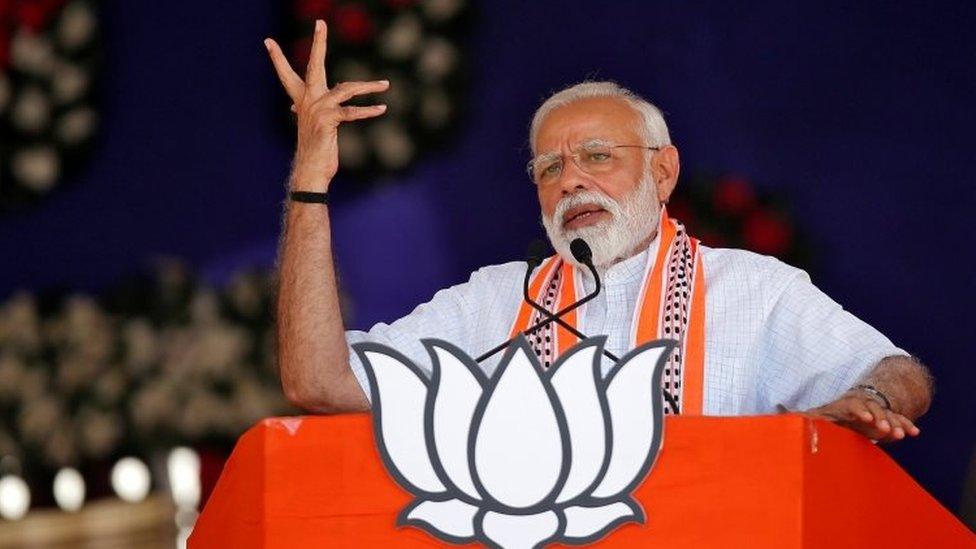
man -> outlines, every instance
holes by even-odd
[[[666,366],[664,390],[672,397],[674,412],[723,415],[769,413],[782,409],[799,410],[843,424],[873,439],[889,441],[920,434],[913,422],[929,408],[932,387],[925,367],[817,290],[804,272],[767,257],[739,250],[709,249],[690,237],[663,209],[677,182],[681,163],[657,108],[613,83],[584,83],[555,94],[540,107],[531,124],[531,177],[536,182],[544,227],[558,255],[546,261],[533,275],[532,294],[554,311],[593,289],[595,282],[575,261],[568,244],[578,236],[588,241],[605,286],[598,298],[566,318],[570,326],[585,333],[608,335],[607,349],[618,356],[642,342],[664,336],[681,342]],[[338,167],[337,134],[339,124],[383,115],[385,106],[342,106],[351,97],[387,90],[388,81],[350,82],[327,87],[325,71],[326,27],[318,20],[304,80],[292,70],[277,44],[270,38],[265,42],[278,76],[294,104],[298,125],[298,140],[281,249],[278,311],[280,367],[284,392],[293,403],[316,412],[363,411],[369,407],[364,371],[348,344],[365,339],[389,344],[422,365],[429,360],[419,340],[425,337],[443,338],[477,355],[540,318],[522,301],[523,262],[487,267],[475,272],[467,283],[438,292],[431,301],[391,325],[379,324],[368,332],[345,332],[341,319],[332,256],[328,207],[321,202]],[[551,324],[532,337],[532,344],[545,366],[577,340],[571,331]],[[489,373],[497,363],[497,357],[484,365]]]

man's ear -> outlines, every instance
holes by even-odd
[[[651,170],[657,190],[658,199],[663,204],[667,203],[677,183],[680,170],[680,162],[678,150],[674,145],[667,145],[654,153],[651,162]]]

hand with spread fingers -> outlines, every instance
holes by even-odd
[[[269,38],[264,41],[278,77],[293,103],[292,110],[297,114],[298,138],[292,181],[293,190],[302,191],[325,192],[338,169],[338,128],[341,123],[380,116],[386,111],[386,106],[382,104],[367,106],[344,106],[344,102],[360,95],[385,91],[389,88],[389,82],[385,80],[361,82],[344,82],[328,87],[325,68],[327,29],[324,21],[316,20],[314,36],[304,80],[293,70],[277,42]]]
[[[823,406],[809,410],[805,414],[809,416],[827,419],[856,431],[873,440],[881,442],[892,442],[903,439],[907,436],[914,437],[920,435],[920,430],[908,417],[887,408],[887,403],[880,398],[865,390],[855,388],[847,392],[838,399]]]

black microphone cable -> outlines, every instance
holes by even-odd
[[[536,239],[530,244],[527,262],[528,266],[523,283],[523,298],[533,308],[543,314],[548,321],[554,321],[575,336],[581,340],[588,339],[585,335],[569,324],[560,317],[555,315],[543,306],[532,299],[529,292],[529,285],[532,271],[541,264],[545,256],[545,245],[542,240]],[[618,362],[619,358],[607,350],[603,348],[603,354],[614,362]],[[580,256],[577,256],[574,252],[574,257],[580,260]],[[586,254],[589,260],[592,254]],[[576,239],[582,242],[582,239]]]
[[[582,239],[578,238],[571,243],[571,249],[577,261],[587,264],[596,281],[596,286],[594,291],[581,299],[550,315],[554,317],[559,318],[595,298],[599,293],[601,289],[601,282],[594,266],[592,265],[590,248]],[[510,338],[480,356],[475,360],[479,363],[505,349],[515,338]],[[540,329],[553,320],[547,318],[539,321],[520,333],[520,335],[529,335]],[[578,251],[581,255],[577,256]]]
[[[539,239],[534,240],[530,245],[527,257],[527,268],[523,283],[523,298],[529,305],[542,314],[544,318],[521,333],[528,336],[551,322],[557,323],[581,340],[588,339],[585,335],[563,320],[562,316],[594,298],[599,292],[601,288],[601,281],[597,271],[592,262],[592,250],[582,238],[576,238],[571,243],[570,248],[575,260],[587,266],[594,278],[596,288],[593,293],[559,311],[553,313],[533,300],[529,293],[529,284],[532,271],[543,262],[546,254],[545,244]],[[671,411],[675,416],[680,413],[677,401],[668,391],[662,388],[662,393]],[[477,358],[479,363],[507,347],[513,339],[510,339]],[[614,362],[619,362],[619,358],[604,348],[602,353]]]

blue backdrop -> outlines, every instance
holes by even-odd
[[[892,447],[891,452],[927,488],[954,510],[976,431],[969,316],[976,302],[970,286],[976,189],[970,173],[976,90],[973,68],[975,16],[970,4],[866,5],[699,3],[536,1],[495,0],[477,5],[470,41],[471,94],[464,128],[449,147],[373,193],[359,193],[333,206],[336,249],[342,277],[354,301],[357,327],[396,318],[443,286],[464,280],[479,265],[521,258],[528,240],[541,233],[534,191],[524,175],[527,124],[533,110],[547,92],[587,77],[615,79],[647,96],[665,110],[686,170],[732,171],[789,197],[796,217],[822,258],[814,281],[836,300],[930,364],[939,384],[934,407],[921,423],[922,437]],[[0,289],[62,287],[98,290],[143,267],[149,257],[164,254],[185,258],[216,281],[242,264],[272,265],[292,144],[279,126],[283,98],[260,40],[280,32],[272,1],[227,2],[111,2],[105,9],[104,120],[94,159],[65,188],[37,208],[0,219]]]

